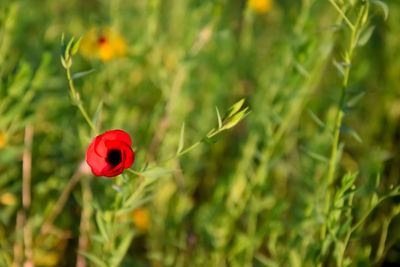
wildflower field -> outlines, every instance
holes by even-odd
[[[85,0],[1,0],[0,5],[0,266],[101,266],[218,266],[400,266],[400,0]]]

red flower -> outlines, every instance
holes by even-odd
[[[121,174],[125,168],[129,168],[134,162],[134,153],[131,148],[132,141],[126,132],[119,130],[110,130],[96,137],[89,146],[86,152],[86,160],[92,171],[97,176],[101,176],[112,177]]]

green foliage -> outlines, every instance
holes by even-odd
[[[258,14],[247,1],[210,1],[119,1],[0,1],[0,265],[71,266],[181,266],[377,266],[400,261],[399,203],[400,148],[398,144],[400,111],[399,89],[400,49],[400,2],[371,0],[330,0],[274,1],[268,13]],[[132,137],[135,160],[134,165],[117,178],[94,177],[85,162],[85,150],[96,135],[112,129],[122,129]],[[86,57],[84,51],[86,33],[93,27],[108,27],[123,37],[127,49],[123,57],[102,61],[100,56]]]

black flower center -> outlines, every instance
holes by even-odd
[[[121,161],[121,151],[119,150],[114,149],[109,151],[108,152],[106,159],[107,163],[114,167],[118,165]]]
[[[98,43],[101,45],[106,43],[107,42],[106,38],[101,36],[98,40]]]

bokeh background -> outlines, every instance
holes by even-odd
[[[104,0],[2,0],[0,4],[0,266],[7,266],[148,266],[377,266],[400,262],[400,237],[398,185],[400,172],[399,138],[400,134],[400,1],[368,1],[369,10],[350,64],[343,63],[349,44],[349,28],[332,2],[353,22],[367,1],[355,0],[326,1],[308,0],[251,1],[239,0],[144,0],[140,1]],[[83,105],[101,132],[113,129],[124,129],[132,138],[136,157],[133,169],[144,172],[147,165],[156,166],[153,172],[139,177],[126,173],[121,185],[116,178],[94,177],[84,164],[85,152],[94,134],[71,100],[67,77],[60,60],[62,34],[67,42],[72,36],[86,38],[92,28],[96,41],[107,26],[127,50],[120,56],[102,57],[94,46],[91,56],[81,51],[73,56],[71,71],[75,75],[74,82]],[[211,140],[201,138],[218,125],[216,106],[222,114],[243,97],[252,112],[239,123]],[[350,69],[334,182],[327,180],[336,117],[345,67]],[[200,146],[179,158],[159,162],[175,154],[181,139],[186,147],[202,139]],[[331,194],[331,217],[327,218],[324,205],[327,194]],[[320,235],[328,221],[327,235]],[[123,196],[121,202],[115,201],[117,195]],[[184,122],[184,137],[180,133]]]

